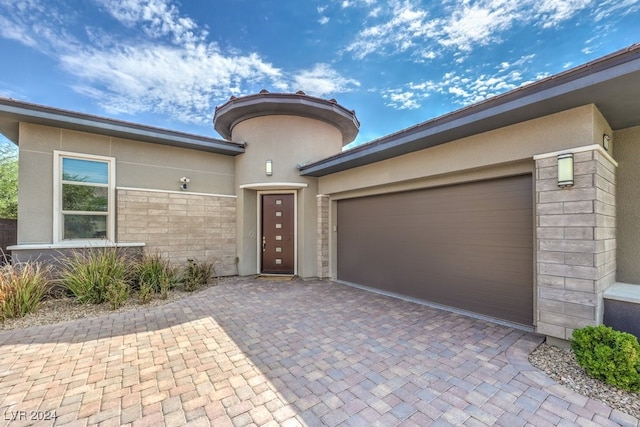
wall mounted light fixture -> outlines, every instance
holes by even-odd
[[[272,160],[266,160],[265,167],[265,172],[267,176],[272,176],[273,174],[273,164]]]
[[[190,179],[186,177],[182,177],[180,180],[180,189],[184,191],[187,190],[187,185],[190,181]]]
[[[603,148],[607,151],[609,151],[610,146],[610,142],[611,138],[608,134],[603,134],[603,143],[602,141]]]
[[[559,154],[557,159],[558,169],[558,187],[568,187],[574,185],[574,159],[572,153]]]

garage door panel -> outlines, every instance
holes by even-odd
[[[339,279],[529,325],[533,323],[533,217],[531,176],[521,176],[445,187],[338,201],[338,275]]]

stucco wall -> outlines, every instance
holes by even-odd
[[[281,115],[252,118],[239,123],[232,129],[233,141],[238,142],[242,141],[248,144],[245,153],[236,157],[236,185],[258,182],[313,182],[313,178],[301,177],[296,165],[313,162],[340,152],[342,147],[342,136],[339,130],[330,124],[307,118]],[[273,176],[265,177],[265,161],[269,159],[273,160]]]
[[[615,131],[613,137],[615,144],[615,157],[618,162],[617,176],[618,180],[617,193],[617,218],[618,222],[617,239],[617,282],[640,284],[640,165],[638,159],[640,159],[640,126],[631,128]]]
[[[116,186],[127,187],[166,190],[178,190],[179,180],[182,176],[190,177],[189,191],[195,192],[233,195],[235,162],[233,157],[185,149],[116,138],[100,135],[31,124],[20,123],[19,160],[20,166],[18,243],[53,243],[53,150],[81,153],[116,157]]]
[[[259,208],[257,200],[260,191],[291,190],[290,184],[298,184],[307,186],[295,190],[297,194],[297,274],[303,277],[317,277],[317,178],[300,176],[297,165],[321,159],[339,153],[342,147],[342,135],[339,130],[330,124],[309,118],[283,115],[249,118],[233,127],[232,140],[238,142],[242,141],[248,144],[245,153],[236,157],[236,186],[238,193],[238,240],[239,268],[240,274],[255,274],[259,269],[257,255],[258,235],[260,231],[257,221]],[[273,176],[265,176],[265,160],[273,160]],[[259,184],[256,188],[240,189],[241,185]]]
[[[320,178],[318,191],[322,194],[338,194],[347,191],[386,186],[390,183],[405,182],[463,171],[469,171],[526,160],[530,162],[534,155],[548,152],[598,143],[602,142],[602,133],[609,129],[596,107],[591,104],[581,107],[488,132],[369,165],[333,174]]]

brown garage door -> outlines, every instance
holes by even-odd
[[[422,190],[343,200],[338,201],[338,279],[380,289],[527,325],[533,324],[533,223],[532,178],[527,175]]]

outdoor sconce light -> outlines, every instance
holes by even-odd
[[[605,151],[609,151],[611,137],[607,134],[603,134],[603,140],[602,144]]]
[[[558,155],[558,186],[563,187],[574,186],[574,161],[572,152]]]
[[[272,176],[273,174],[273,164],[272,160],[266,160],[265,167],[265,172],[267,176]]]
[[[181,186],[180,184],[180,189],[184,191],[185,190],[187,190],[187,185],[190,181],[190,179],[186,177],[182,177],[180,180]]]

